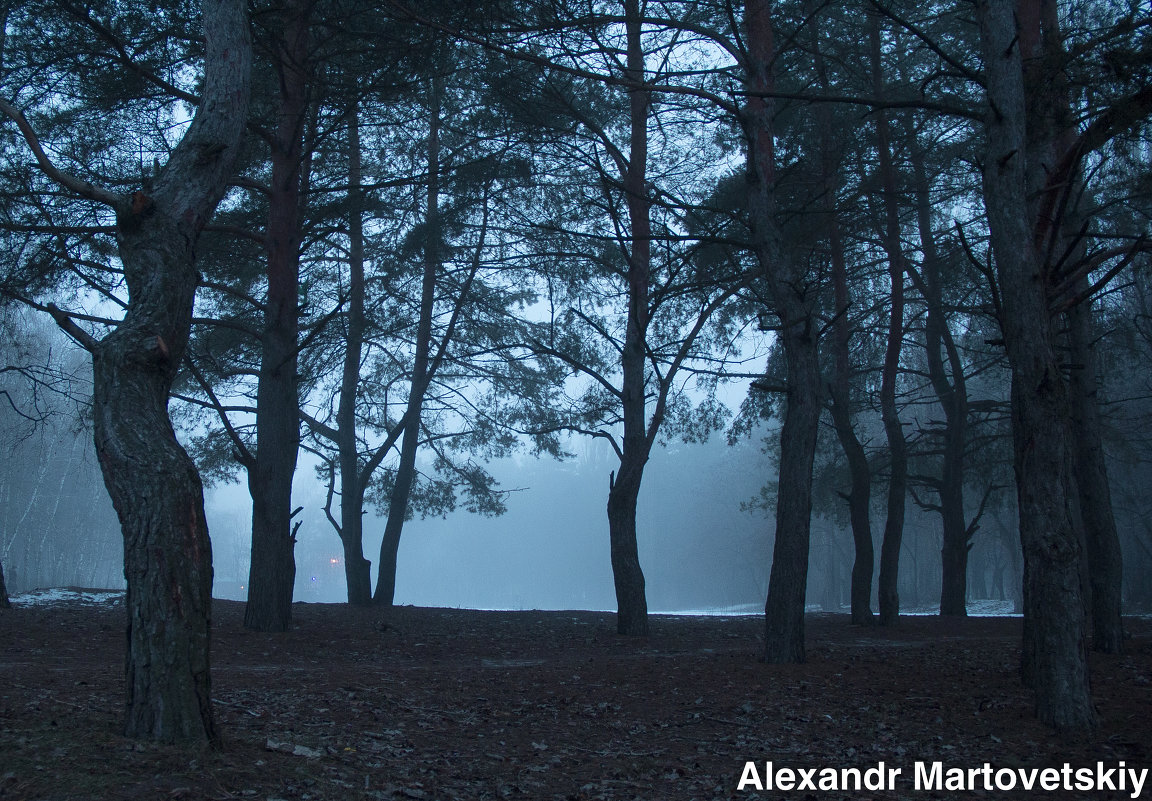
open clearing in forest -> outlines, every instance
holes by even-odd
[[[491,612],[403,607],[387,611],[298,603],[292,632],[262,635],[242,629],[243,604],[217,600],[214,607],[213,686],[224,749],[220,752],[135,743],[118,735],[123,690],[124,612],[122,604],[70,602],[0,612],[0,799],[573,799],[807,798],[807,793],[736,792],[745,760],[797,767],[870,768],[883,761],[906,776],[895,792],[852,794],[856,798],[957,798],[957,793],[913,790],[913,763],[940,760],[947,766],[1052,767],[1117,763],[1152,768],[1152,623],[1131,619],[1127,655],[1091,657],[1102,734],[1095,743],[1062,742],[1032,720],[1029,694],[1017,682],[1021,621],[1009,618],[906,618],[894,629],[851,627],[844,615],[808,615],[808,664],[778,667],[760,663],[761,618],[654,617],[650,638],[617,637],[612,614],[584,612]],[[1129,791],[1035,793],[1045,798],[1130,798]]]

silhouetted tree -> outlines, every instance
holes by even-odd
[[[1055,210],[1062,186],[1075,172],[1077,143],[1067,141],[1069,108],[1062,83],[1053,72],[1063,48],[1053,0],[982,0],[976,7],[981,35],[989,110],[986,119],[987,149],[984,162],[985,200],[1002,304],[1001,325],[1012,370],[1012,414],[1021,540],[1024,548],[1025,680],[1035,688],[1038,717],[1065,732],[1091,733],[1096,725],[1085,652],[1085,600],[1081,583],[1081,543],[1071,508],[1068,437],[1068,390],[1058,354],[1045,249],[1053,221],[1043,210]]]
[[[784,355],[786,396],[783,422],[776,513],[776,533],[766,608],[765,660],[778,664],[805,661],[804,616],[808,568],[812,493],[812,473],[822,401],[819,358],[818,277],[808,274],[804,264],[787,253],[777,217],[774,99],[776,53],[772,4],[763,0],[746,0],[743,7],[747,49],[744,81],[748,97],[742,120],[747,143],[748,212],[752,235],[752,249],[765,279],[771,312],[779,318],[778,334]]]

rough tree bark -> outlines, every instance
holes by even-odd
[[[784,256],[781,234],[775,220],[775,187],[772,90],[773,84],[774,41],[769,0],[745,0],[745,10],[748,56],[746,85],[750,93],[742,119],[748,145],[747,170],[748,209],[754,252],[764,277],[774,311],[780,320],[780,338],[786,362],[787,397],[782,431],[774,551],[765,611],[766,638],[764,658],[771,663],[797,663],[805,660],[804,615],[809,555],[812,473],[821,405],[817,322],[812,306],[817,300],[817,288],[798,264]]]
[[[984,161],[984,195],[1003,308],[1001,324],[1012,375],[1012,426],[1021,541],[1024,554],[1024,676],[1035,692],[1038,719],[1070,735],[1091,735],[1097,722],[1090,691],[1085,642],[1085,608],[1080,576],[1081,546],[1070,505],[1067,385],[1058,356],[1049,299],[1049,276],[1040,247],[1047,247],[1039,212],[1051,190],[1048,184],[1063,154],[1053,154],[1055,137],[1042,116],[1051,110],[1037,108],[1052,101],[1043,83],[1041,48],[1058,42],[1059,32],[1042,24],[1042,4],[1055,5],[1050,0],[981,0],[975,5],[980,26],[989,109],[986,118],[987,149]]]
[[[283,18],[275,41],[280,93],[277,128],[270,139],[272,170],[266,238],[268,283],[257,393],[256,450],[248,467],[248,484],[252,502],[252,548],[245,627],[262,631],[286,631],[290,623],[295,571],[291,494],[299,447],[298,344],[301,184],[303,156],[303,134],[307,111],[309,28],[310,0],[292,0],[279,11]]]
[[[206,43],[203,91],[194,119],[158,177],[150,195],[141,190],[125,198],[59,171],[46,155],[26,118],[5,102],[0,111],[16,122],[44,172],[68,191],[115,208],[118,248],[129,297],[122,323],[98,341],[55,307],[48,307],[59,325],[93,355],[93,437],[100,467],[123,530],[128,612],[125,731],[128,736],[169,742],[186,740],[218,742],[210,696],[211,545],[204,514],[202,483],[194,463],[176,439],[167,411],[169,392],[189,339],[193,301],[198,279],[194,261],[196,240],[226,189],[247,116],[251,58],[246,5],[240,0],[203,0],[202,9]]]
[[[621,358],[622,379],[621,390],[623,426],[619,471],[611,482],[607,507],[610,537],[610,552],[618,609],[617,632],[628,635],[646,635],[649,629],[644,576],[639,561],[636,532],[636,509],[644,468],[649,458],[651,442],[647,435],[645,377],[645,345],[649,320],[649,289],[651,262],[650,198],[646,184],[646,170],[648,137],[647,124],[651,100],[649,91],[642,86],[645,76],[642,30],[638,0],[625,0],[627,55],[625,78],[629,83],[630,149],[627,170],[623,177],[632,241],[628,259],[628,316]]]
[[[878,583],[879,624],[886,625],[894,624],[899,616],[898,580],[907,491],[907,446],[896,402],[896,392],[904,327],[904,286],[907,267],[901,244],[895,171],[892,162],[889,125],[886,111],[878,108],[875,113],[879,167],[883,190],[884,224],[882,242],[887,258],[890,288],[889,321],[879,400],[889,454],[889,480],[886,508],[887,513],[882,542]],[[878,13],[870,13],[869,28],[873,89],[877,97],[884,97],[884,86]]]

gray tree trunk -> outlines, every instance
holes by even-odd
[[[773,559],[765,608],[766,628],[764,660],[773,663],[802,663],[806,659],[804,621],[810,541],[812,473],[821,407],[817,334],[812,316],[784,323],[788,327],[781,333],[787,365],[788,396],[781,435],[781,448],[777,500],[777,514]]]

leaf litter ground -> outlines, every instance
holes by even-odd
[[[1018,684],[1020,621],[1012,618],[906,618],[892,629],[854,627],[841,615],[808,615],[808,664],[778,667],[760,662],[761,619],[654,616],[650,638],[619,637],[611,614],[584,612],[495,612],[401,607],[386,612],[318,604],[297,604],[292,631],[266,635],[242,629],[243,604],[215,601],[213,637],[213,695],[224,746],[221,751],[138,743],[120,737],[125,614],[122,604],[79,599],[0,612],[0,799],[197,799],[320,800],[595,799],[916,798],[969,797],[955,792],[914,790],[911,779],[916,760],[966,768],[1093,766],[1098,762],[1152,768],[1152,623],[1131,619],[1127,655],[1092,655],[1093,688],[1103,726],[1095,742],[1061,740],[1032,720],[1030,694]],[[906,780],[883,794],[737,791],[746,760],[796,768],[900,767]],[[1129,791],[1034,793],[1045,798],[1129,799]],[[993,791],[989,797],[1028,797]],[[1152,779],[1142,796],[1152,798]]]

